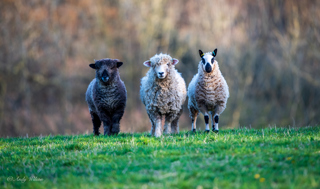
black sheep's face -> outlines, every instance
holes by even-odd
[[[92,68],[96,70],[96,77],[102,84],[107,85],[111,83],[117,75],[118,73],[118,69],[123,63],[116,59],[103,59],[95,61],[95,63],[88,65]]]
[[[211,73],[214,68],[216,63],[215,62],[215,57],[217,53],[217,49],[215,49],[212,53],[208,53],[204,54],[201,50],[199,50],[199,54],[201,58],[201,64],[203,71],[205,71],[207,73]]]

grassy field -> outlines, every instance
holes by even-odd
[[[212,133],[206,134],[202,132],[195,133],[183,132],[177,135],[170,135],[159,138],[149,137],[147,133],[127,134],[122,134],[112,137],[95,137],[91,135],[59,136],[54,136],[27,138],[0,138],[0,188],[300,188],[320,188],[320,127],[308,127],[306,128],[269,128],[261,130],[247,129],[221,130],[219,134]]]

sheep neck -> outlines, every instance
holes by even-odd
[[[201,62],[199,64],[198,70],[199,76],[198,81],[198,85],[207,90],[209,90],[211,86],[211,83],[217,78],[221,77],[221,72],[220,72],[218,64],[215,65],[212,71],[213,72],[208,73],[204,71],[202,67]]]

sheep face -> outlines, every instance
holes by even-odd
[[[116,59],[100,59],[102,60],[98,60],[88,66],[96,70],[96,77],[99,81],[101,83],[105,85],[111,84],[114,79],[117,75],[118,73],[118,69],[123,63]]]
[[[203,71],[208,72],[206,73],[211,73],[213,69],[215,66],[215,57],[217,54],[217,49],[215,49],[212,53],[208,53],[204,54],[201,50],[199,50],[199,54],[201,58],[201,63]]]
[[[173,58],[172,59],[169,55],[165,55],[161,54],[160,55],[156,55],[149,60],[145,61],[144,64],[146,66],[151,68],[154,72],[158,79],[165,79],[168,74],[169,70],[173,68],[179,62],[177,59]]]

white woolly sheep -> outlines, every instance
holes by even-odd
[[[196,132],[196,119],[198,115],[199,110],[204,116],[206,127],[205,131],[209,132],[209,113],[211,114],[212,126],[212,132],[219,132],[218,123],[220,114],[225,110],[228,97],[229,99],[229,91],[228,86],[219,68],[218,62],[214,59],[217,54],[217,48],[212,52],[206,53],[204,54],[200,49],[199,52],[201,59],[198,66],[198,72],[193,78],[188,87],[188,107],[192,121],[192,130]]]
[[[160,138],[161,132],[162,117],[165,116],[164,134],[170,133],[169,130],[171,126],[171,133],[179,133],[179,127],[178,122],[182,112],[182,106],[186,99],[186,85],[184,80],[175,68],[174,66],[180,61],[166,54],[161,54],[153,56],[150,60],[145,61],[143,64],[150,68],[145,77],[142,78],[141,83],[140,93],[140,97],[143,103],[146,107],[147,113],[150,119],[151,123],[151,130],[150,134]]]

